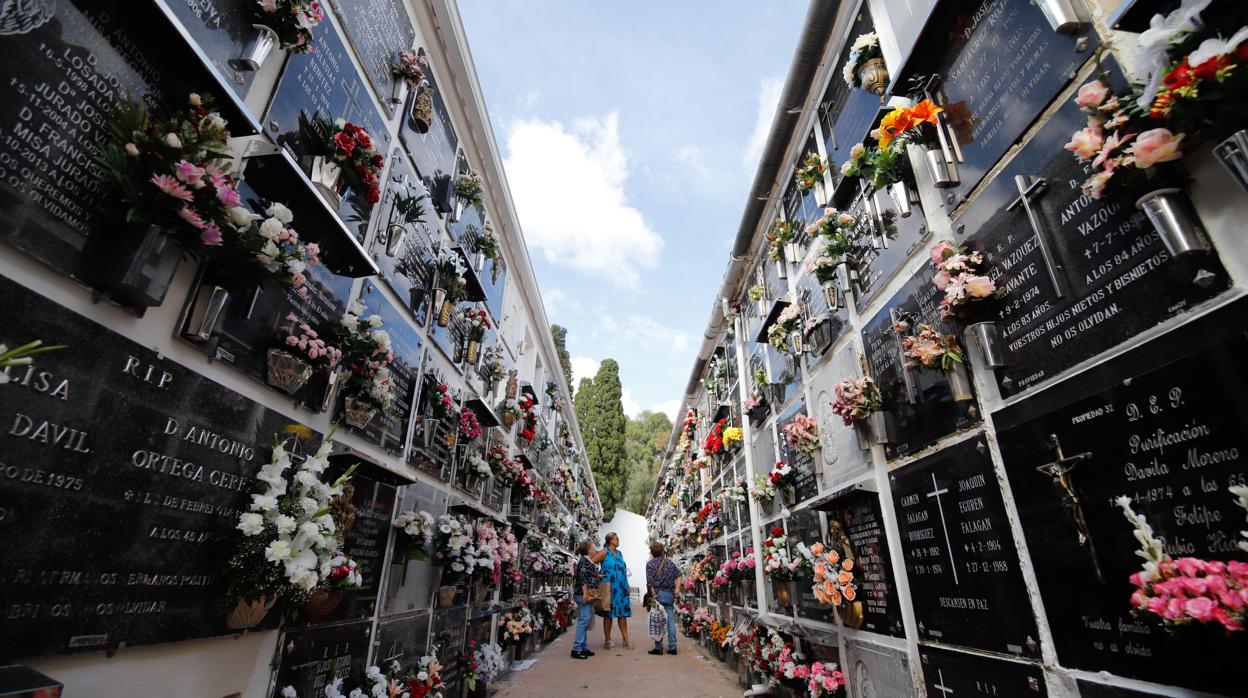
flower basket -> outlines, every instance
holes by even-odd
[[[366,428],[375,416],[378,410],[374,407],[354,397],[347,397],[344,402],[345,411],[344,420],[349,426],[359,429]]]
[[[882,96],[889,80],[889,73],[882,58],[876,57],[863,62],[857,69],[857,77],[863,89]]]
[[[1172,257],[1209,252],[1210,244],[1196,215],[1186,192],[1177,188],[1161,188],[1146,194],[1137,201],[1136,208],[1143,212],[1158,234],[1166,249]]]
[[[83,251],[83,259],[88,261],[80,271],[83,278],[104,295],[122,305],[133,308],[155,307],[162,304],[183,253],[175,238],[157,226],[142,224],[126,224],[119,230],[98,231],[89,237]]]
[[[1213,148],[1214,156],[1228,171],[1239,186],[1248,193],[1248,130],[1240,130],[1233,133]]]
[[[346,190],[346,183],[342,175],[342,168],[328,157],[319,155],[305,158],[305,165],[308,169],[308,174],[317,191],[331,208],[336,209],[340,207],[342,202],[342,196]]]
[[[313,622],[323,619],[332,613],[342,602],[345,593],[340,589],[331,589],[322,587],[313,591],[302,607],[303,620]]]
[[[312,374],[313,370],[310,364],[289,352],[279,349],[269,349],[267,353],[267,383],[289,395],[296,393],[304,386]]]
[[[255,71],[259,70],[267,58],[279,44],[279,38],[276,32],[269,26],[262,24],[253,24],[254,33],[248,41],[242,53],[231,62],[232,66],[240,70]]]
[[[276,599],[267,599],[263,596],[253,602],[241,598],[237,599],[236,605],[226,618],[226,627],[233,630],[242,630],[251,628],[259,624],[276,603]]]

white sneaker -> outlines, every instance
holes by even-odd
[[[604,642],[604,649],[611,649],[615,646],[614,645],[613,641],[608,640]]]

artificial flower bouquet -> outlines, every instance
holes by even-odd
[[[785,307],[780,313],[774,323],[768,328],[767,335],[768,343],[774,348],[783,352],[789,349],[789,335],[802,329],[802,315],[803,307],[801,303],[794,302]]]
[[[812,591],[819,602],[823,604],[836,607],[845,602],[854,602],[857,592],[854,582],[854,560],[848,557],[844,557],[836,550],[825,547],[823,543],[816,543],[809,548],[814,558],[813,570],[814,582]]]
[[[357,589],[363,586],[363,578],[357,562],[350,558],[342,551],[336,551],[329,561],[329,570],[325,577],[326,586],[337,589]]]
[[[479,342],[483,339],[486,331],[492,327],[491,322],[487,311],[483,308],[468,307],[460,310],[460,316],[464,323],[468,339]]]
[[[435,383],[431,382],[426,385],[432,386],[430,390],[426,391],[426,403],[425,414],[437,421],[449,425],[454,417],[460,410],[456,409],[454,397],[451,392],[449,385],[445,383]]]
[[[821,698],[835,694],[839,694],[846,685],[847,681],[843,673],[839,671],[836,663],[815,661],[810,666],[806,683],[808,693],[810,698]]]
[[[703,442],[702,449],[704,455],[716,455],[724,450],[724,444],[723,433],[728,421],[726,417],[717,421],[709,430]]]
[[[799,413],[787,424],[782,429],[786,443],[807,457],[813,457],[815,453],[820,447],[817,422],[805,413]]]
[[[481,207],[483,201],[483,181],[480,175],[473,170],[458,177],[454,184],[454,195],[468,205]]]
[[[467,296],[467,283],[465,278],[468,270],[464,263],[461,255],[453,248],[448,245],[441,245],[434,261],[434,286],[445,289],[447,296],[447,301],[455,304]]]
[[[1184,182],[1188,178],[1181,162],[1183,155],[1181,144],[1186,136],[1158,125],[1157,120],[1133,113],[1126,102],[1129,96],[1114,94],[1108,84],[1108,77],[1103,75],[1079,88],[1074,102],[1088,115],[1088,125],[1076,132],[1064,147],[1081,163],[1086,163],[1091,173],[1083,185],[1083,194],[1098,200],[1109,189],[1143,186],[1162,187]]]
[[[826,238],[827,244],[825,254],[839,258],[851,250],[849,239],[860,223],[859,218],[852,214],[829,207],[824,209],[819,219],[807,226],[807,232],[813,235]]]
[[[770,471],[765,476],[772,487],[778,490],[786,490],[791,493],[796,485],[797,473],[793,467],[781,461],[777,461]]]
[[[304,53],[313,51],[312,40],[313,30],[324,18],[321,1],[317,0],[261,0],[255,4],[253,12],[256,23],[267,27],[277,34],[281,47],[292,53]]]
[[[764,287],[756,284],[750,287],[747,292],[748,298],[753,302],[758,302],[763,300],[766,296],[766,291]]]
[[[399,514],[395,519],[392,525],[410,539],[409,558],[423,560],[428,558],[425,547],[435,527],[435,521],[433,515],[423,510],[417,511],[409,510]]]
[[[393,397],[393,385],[388,367],[394,357],[388,332],[381,328],[383,320],[376,314],[364,317],[365,307],[357,301],[350,304],[341,319],[337,341],[342,353],[342,363],[347,369],[341,391],[342,395],[377,410],[387,410]]]
[[[850,53],[842,69],[842,78],[850,88],[859,87],[865,88],[859,74],[859,70],[869,61],[875,59],[882,59],[882,53],[879,43],[878,35],[874,32],[858,35],[850,48]]]
[[[322,442],[318,450],[297,466],[283,443],[275,444],[269,463],[260,468],[257,478],[264,486],[263,491],[252,494],[248,510],[239,515],[236,528],[241,534],[228,565],[229,589],[232,595],[245,601],[267,603],[284,600],[297,604],[304,602],[315,588],[331,584],[330,573],[334,570],[342,535],[330,512],[332,500],[342,494],[343,487],[356,470],[354,465],[329,485],[323,480],[334,438],[332,431]]]
[[[370,136],[364,128],[341,119],[336,119],[328,132],[328,141],[325,145],[329,159],[339,166],[348,184],[362,191],[365,200],[370,204],[376,204],[380,199],[380,178],[384,163],[384,156],[377,151]]]
[[[773,501],[777,493],[776,486],[772,483],[768,474],[760,474],[755,482],[750,488],[749,495],[757,501],[769,503]]]
[[[290,323],[280,336],[279,344],[284,350],[298,354],[301,360],[305,361],[316,371],[329,370],[334,368],[342,358],[342,351],[319,336],[318,332],[307,323],[300,320],[294,313],[286,315],[286,320]]]
[[[901,321],[894,326],[895,333],[903,336],[903,354],[907,360],[906,369],[911,370],[920,367],[948,370],[963,362],[963,354],[956,336],[943,334],[935,330],[931,325],[919,323],[917,334],[908,334],[909,322]]]
[[[882,410],[883,404],[882,394],[870,377],[864,377],[857,379],[849,378],[839,381],[834,387],[835,398],[831,405],[833,413],[841,417],[845,426],[852,426],[856,423],[867,420],[873,412]]]
[[[983,316],[988,305],[984,301],[995,298],[998,294],[994,280],[987,275],[987,265],[984,255],[977,251],[969,251],[963,247],[947,241],[940,241],[933,246],[930,252],[930,261],[935,272],[932,283],[945,294],[940,302],[941,320],[946,321],[954,317],[965,319]]]
[[[482,231],[477,243],[479,252],[488,260],[495,261],[501,258],[501,254],[498,238],[494,231],[492,222],[487,220],[483,225]]]
[[[691,634],[699,634],[703,632],[709,632],[712,623],[715,619],[709,607],[705,606],[701,606],[694,611],[690,621],[688,632]]]
[[[795,184],[799,192],[806,193],[823,181],[823,176],[827,169],[827,163],[818,153],[809,151],[796,171],[794,176]]]
[[[813,562],[813,556],[804,543],[798,543],[794,551],[790,551],[787,538],[782,527],[777,526],[773,528],[768,538],[764,540],[764,561],[763,565],[765,574],[774,581],[782,582],[791,581],[803,571],[811,569]]]
[[[501,444],[494,444],[487,452],[486,459],[490,466],[494,478],[506,486],[516,483],[523,469],[519,462],[511,458],[506,446]]]
[[[527,605],[522,605],[517,609],[500,614],[498,623],[500,644],[507,646],[520,646],[534,630],[534,617]]]
[[[748,489],[744,482],[739,481],[734,484],[726,486],[722,489],[718,500],[724,505],[743,503],[747,502],[748,493]]]
[[[425,72],[429,66],[428,58],[412,48],[398,51],[398,63],[391,63],[391,74],[404,81],[409,89],[413,90],[417,89],[420,83],[424,78]]]
[[[768,256],[772,261],[779,262],[784,262],[784,248],[787,243],[791,241],[793,234],[793,228],[791,224],[781,219],[777,218],[774,223],[771,231],[765,235],[768,246]]]
[[[434,535],[435,564],[444,565],[444,575],[449,578],[460,578],[472,576],[478,566],[478,554],[474,544],[475,531],[471,523],[463,516],[452,514],[439,515]]]
[[[484,432],[475,413],[469,406],[465,406],[459,409],[459,433],[466,441],[473,441],[480,438]],[[480,455],[474,451],[473,454],[480,458]],[[488,463],[484,465],[488,469]],[[485,459],[481,459],[483,463]],[[488,471],[486,475],[488,478]]]
[[[442,666],[438,658],[440,646],[435,644],[431,648],[431,654],[420,657],[411,668],[407,677],[406,686],[411,698],[443,698],[442,690],[444,686],[441,676]]]

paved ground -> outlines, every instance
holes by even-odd
[[[514,672],[504,681],[491,685],[493,698],[544,698],[572,696],[600,696],[604,698],[624,698],[635,696],[662,698],[677,696],[684,698],[734,698],[742,695],[734,674],[705,650],[682,636],[678,656],[650,656],[646,651],[652,646],[648,643],[630,651],[617,646],[611,650],[603,650],[601,628],[596,626],[597,635],[591,634],[590,647],[597,655],[582,661],[569,657],[574,632],[569,631],[547,648],[533,656],[538,662],[523,672]]]

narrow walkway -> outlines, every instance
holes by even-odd
[[[512,673],[507,680],[494,685],[498,690],[491,698],[543,698],[571,696],[609,696],[613,698],[644,696],[651,698],[678,696],[685,698],[737,698],[742,695],[735,676],[724,664],[684,637],[677,656],[654,656],[647,654],[650,642],[631,651],[617,647],[609,651],[602,648],[601,628],[596,624],[597,636],[591,635],[590,645],[596,656],[581,661],[569,657],[574,634],[570,631],[532,658],[538,660],[529,670]]]

